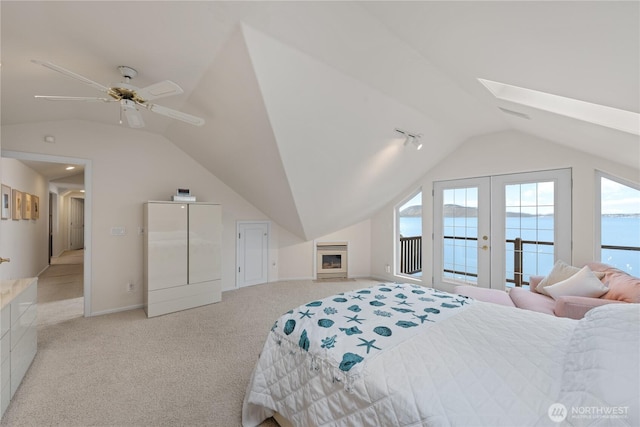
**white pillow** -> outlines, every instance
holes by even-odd
[[[550,273],[542,279],[536,287],[535,291],[546,296],[550,296],[546,290],[547,287],[567,279],[581,270],[580,268],[572,266],[559,259],[554,265]],[[603,272],[593,272],[598,279],[602,279],[606,274]]]
[[[597,298],[606,293],[608,289],[587,266],[585,266],[569,278],[562,281],[546,287],[547,294],[555,299],[561,296],[579,296]]]
[[[535,289],[535,291],[544,295],[551,296],[547,293],[545,288],[552,285],[567,279],[578,272],[581,268],[574,267],[565,263],[564,261],[558,260],[554,265],[550,273],[544,278],[540,282]]]

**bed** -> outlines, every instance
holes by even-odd
[[[296,307],[277,319],[267,337],[248,386],[242,409],[242,426],[252,427],[275,415],[295,426],[568,426],[639,425],[640,308],[638,304],[607,305],[590,311],[584,319],[578,321],[484,302],[411,284],[383,284],[332,296]]]

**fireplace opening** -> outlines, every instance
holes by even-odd
[[[342,261],[342,255],[322,255],[322,269],[340,269],[342,266],[341,259]]]
[[[348,278],[347,263],[347,258],[348,248],[346,242],[319,242],[316,244],[317,262],[316,261],[317,268],[316,275],[317,279],[330,278]]]

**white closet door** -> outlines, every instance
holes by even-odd
[[[147,229],[148,239],[148,290],[155,290],[184,285],[187,283],[187,217],[187,204],[176,204],[148,203]]]
[[[221,209],[219,205],[194,204],[189,204],[189,283],[192,284],[221,279],[221,268],[220,264],[221,256]]]
[[[238,234],[237,253],[237,286],[240,287],[253,285],[268,282],[268,256],[269,234],[269,222],[244,222],[237,225]]]

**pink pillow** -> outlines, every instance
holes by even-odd
[[[591,262],[587,264],[592,270],[602,271],[605,275],[602,281],[606,283],[608,282],[609,292],[602,297],[603,299],[633,303],[640,303],[640,279],[630,275],[614,267],[598,262]]]
[[[605,275],[607,281],[608,279],[609,292],[602,297],[609,300],[625,301],[631,303],[640,303],[640,280],[621,271],[620,271]]]

